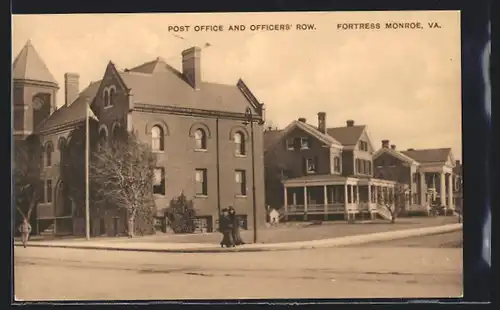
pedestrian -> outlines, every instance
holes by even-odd
[[[221,242],[220,243],[221,247],[233,247],[235,246],[234,241],[232,235],[233,228],[233,224],[229,216],[228,209],[224,208],[220,217],[219,222],[219,231],[223,234],[223,238]]]
[[[24,248],[26,248],[27,242],[29,238],[29,234],[31,233],[32,228],[27,219],[27,218],[24,217],[23,221],[19,228],[20,233],[21,231],[22,239],[22,243]]]
[[[230,218],[233,225],[232,231],[232,235],[235,245],[243,245],[245,244],[242,239],[240,233],[240,225],[238,217],[236,215],[236,211],[231,205],[228,209],[229,217]]]

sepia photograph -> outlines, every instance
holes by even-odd
[[[463,294],[462,141],[460,11],[354,11],[348,12],[188,13],[12,15],[12,190],[13,290],[15,302],[58,301],[126,301],[384,298],[460,298]]]

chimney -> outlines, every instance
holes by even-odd
[[[390,146],[392,150],[396,150],[396,145],[393,144]]]
[[[65,73],[64,77],[65,81],[65,104],[66,106],[70,106],[77,98],[79,94],[79,74],[75,73]]]
[[[184,76],[192,87],[197,90],[200,88],[201,82],[201,66],[200,64],[201,48],[197,47],[192,47],[182,52],[182,72]]]
[[[382,148],[388,148],[389,146],[389,142],[391,141],[387,140],[382,140]]]
[[[318,115],[318,130],[323,133],[326,133],[326,113],[324,112],[319,112]]]
[[[354,120],[348,120],[346,121],[347,127],[353,127],[354,125]]]
[[[306,118],[302,118],[302,117],[297,120],[303,123],[306,123]]]
[[[408,148],[407,151],[414,151],[414,149],[412,148]]]

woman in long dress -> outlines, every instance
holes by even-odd
[[[228,213],[228,211],[226,208],[222,210],[222,213],[219,220],[219,231],[223,234],[223,238],[221,242],[220,243],[221,247],[234,247],[235,245],[233,237],[233,223]]]
[[[229,216],[233,225],[232,228],[232,235],[235,245],[243,245],[245,244],[242,239],[240,233],[240,225],[238,217],[236,216],[236,212],[234,208],[231,206],[228,208],[229,212]]]

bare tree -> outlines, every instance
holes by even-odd
[[[397,218],[405,208],[406,200],[406,190],[404,186],[398,183],[393,189],[394,191],[392,195],[390,194],[385,195],[380,191],[378,192],[377,197],[378,205],[388,211],[390,215],[391,219],[390,218],[391,223],[395,223]]]
[[[122,137],[114,141],[104,145],[93,155],[93,159],[90,166],[90,176],[95,185],[94,189],[99,194],[96,196],[104,198],[107,205],[126,210],[128,219],[128,231],[129,237],[133,237],[135,230],[135,221],[138,216],[142,218],[152,218],[154,206],[152,191],[154,175],[154,169],[156,166],[156,158],[149,145],[142,143],[132,134],[125,133]]]
[[[29,220],[33,211],[41,199],[41,195],[43,188],[43,184],[40,179],[41,161],[41,153],[42,149],[38,138],[34,136],[30,136],[25,141],[16,141],[14,147],[13,173],[14,179],[14,193],[16,210],[20,213],[23,218]]]

